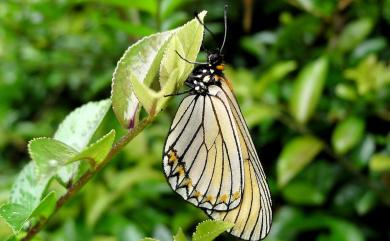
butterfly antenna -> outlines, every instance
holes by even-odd
[[[224,37],[223,42],[220,49],[220,54],[221,54],[224,47],[227,35],[227,11],[228,5],[226,4],[224,8],[224,29],[225,27],[224,32]]]
[[[198,15],[200,13],[196,12],[195,13],[194,12],[195,16],[201,25],[203,25],[203,26],[206,30],[206,31],[210,33],[210,34],[216,43],[217,41],[217,39],[214,33],[201,21]]]
[[[163,96],[166,97],[177,96],[181,95],[186,94],[192,91],[191,89],[183,92],[171,94],[165,95]]]
[[[204,65],[208,63],[197,62],[195,61],[193,62],[186,59],[176,50],[175,51],[176,53],[180,58],[188,63],[193,64]]]

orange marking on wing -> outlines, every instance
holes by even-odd
[[[176,174],[177,172],[180,176],[184,175],[185,172],[183,166],[178,166],[176,170]]]
[[[195,191],[194,195],[192,195],[196,198],[198,198],[202,195],[201,194],[199,191]]]
[[[207,202],[212,202],[212,201],[214,198],[210,195],[208,195],[205,200]]]
[[[182,186],[187,186],[188,188],[192,186],[192,180],[189,178],[185,178],[183,181]]]
[[[240,197],[240,195],[239,191],[235,192],[233,195],[233,199],[236,200]]]
[[[178,158],[177,153],[175,151],[171,150],[168,152],[168,164],[172,164],[171,165],[177,162]]]
[[[219,199],[220,202],[222,203],[226,203],[228,198],[227,194],[223,194]]]

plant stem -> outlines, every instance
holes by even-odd
[[[60,209],[66,202],[79,192],[81,188],[85,186],[91,178],[106,166],[118,152],[122,149],[154,120],[154,116],[149,116],[142,120],[135,128],[130,130],[127,134],[122,137],[114,144],[104,160],[100,163],[93,169],[87,171],[73,184],[67,189],[66,193],[57,200],[55,210],[47,219],[41,220],[33,226],[28,230],[26,236],[20,240],[24,241],[28,241],[32,239],[37,233],[45,227],[50,220]]]

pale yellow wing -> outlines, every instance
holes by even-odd
[[[264,238],[270,230],[272,219],[272,213],[271,206],[272,202],[269,189],[267,184],[265,175],[247,127],[236,100],[227,82],[222,79],[222,91],[217,94],[217,97],[228,100],[226,106],[231,109],[238,132],[241,150],[244,161],[244,190],[242,199],[240,205],[236,208],[232,210],[226,211],[207,210],[206,212],[214,219],[228,221],[236,224],[229,232],[233,235],[246,240],[259,240]]]
[[[188,201],[195,205],[205,209],[223,211],[230,210],[236,207],[240,204],[242,195],[244,182],[243,173],[243,161],[238,134],[233,114],[230,108],[226,108],[227,99],[223,97],[217,97],[211,94],[209,95],[190,95],[185,98],[180,105],[172,124],[165,145],[163,155],[163,164],[164,172],[172,189]]]

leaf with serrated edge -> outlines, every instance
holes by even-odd
[[[134,80],[149,86],[158,73],[159,66],[163,55],[163,51],[169,39],[173,33],[173,31],[169,31],[155,34],[144,38],[129,47],[119,61],[113,75],[112,84],[112,90],[111,97],[113,104],[113,109],[116,116],[121,125],[125,128],[128,128],[134,125],[134,120],[138,107],[138,101],[133,91],[131,84],[131,78],[134,78]]]
[[[27,221],[30,214],[30,210],[25,206],[21,204],[13,203],[6,203],[0,207],[0,215],[7,223],[15,234],[19,232],[23,226],[26,221]]]
[[[26,166],[18,178],[14,188],[11,194],[11,203],[3,205],[0,209],[0,214],[12,228],[15,233],[18,233],[23,226],[25,222],[34,217],[41,217],[45,218],[49,217],[55,208],[56,201],[56,197],[54,192],[49,193],[46,197],[41,200],[40,199],[45,188],[53,174],[47,164],[53,164],[54,171],[60,166],[76,160],[85,159],[92,159],[96,162],[103,160],[111,148],[113,142],[115,137],[115,130],[112,131],[80,153],[63,143],[54,139],[47,138],[43,138],[32,140],[29,145],[29,150],[33,159],[36,163],[40,163],[41,171],[45,171],[45,175],[38,175],[35,170],[35,166],[33,162]],[[39,185],[41,179],[43,183]],[[51,162],[55,159],[55,163]]]
[[[104,118],[111,105],[111,101],[109,99],[96,102],[90,102],[76,109],[68,115],[65,119],[60,125],[57,131],[54,136],[54,138],[70,146],[76,150],[80,151],[86,147],[90,141],[90,140]],[[77,172],[79,164],[75,162],[74,164],[68,165],[64,167],[59,170],[58,175],[63,183],[68,183],[71,179]]]
[[[57,140],[49,138],[38,138],[29,142],[29,149],[30,155],[37,165],[40,175],[52,177],[59,168],[72,162],[82,160],[86,160],[93,166],[102,161],[106,156],[110,150],[115,137],[115,132],[113,129],[112,131],[79,153],[76,150]]]
[[[68,163],[71,162],[81,160],[92,160],[94,166],[102,161],[103,161],[111,149],[113,143],[115,139],[115,130],[111,130],[110,132],[100,139],[81,152],[70,159],[69,158]]]
[[[12,188],[10,198],[10,203],[17,203],[23,205],[31,210],[37,206],[48,183],[50,179],[47,177],[42,177],[38,176],[38,173],[35,165],[32,161],[27,164],[19,174]]]
[[[307,165],[308,165],[323,148],[323,143],[315,137],[307,136],[301,136],[289,141],[282,151],[278,159],[277,164],[277,177],[278,185],[281,187],[285,185]]]
[[[169,96],[165,96],[171,94],[176,88],[176,81],[178,77],[178,69],[174,69],[171,73],[170,78],[167,82],[167,83],[160,92],[159,95],[158,101],[156,105],[156,112],[160,112],[163,109],[170,98]]]
[[[35,208],[31,208],[22,204],[14,203],[9,203],[5,204],[0,207],[0,215],[7,223],[11,228],[16,235],[22,228],[26,222],[33,218],[38,217],[42,217],[46,218],[50,216],[55,209],[56,201],[56,197],[54,192],[50,192]]]
[[[50,177],[54,175],[58,167],[65,165],[69,159],[70,159],[78,153],[76,150],[62,142],[55,139],[49,138],[37,138],[30,141],[28,145],[29,152],[32,159],[36,164],[40,175],[48,176]]]
[[[81,106],[82,107],[77,108],[68,115],[60,125],[55,134],[54,138],[70,146],[78,151],[82,150],[86,146],[87,146],[96,130],[102,121],[105,116],[111,105],[111,101],[108,99],[96,102],[90,102]]]
[[[159,106],[166,102],[164,94],[167,89],[162,88],[170,81],[174,82],[167,85],[176,87],[171,90],[172,91],[181,86],[192,70],[193,65],[189,64],[178,57],[175,50],[179,51],[185,58],[191,61],[195,60],[200,48],[203,36],[203,26],[197,19],[193,19],[188,23],[183,26],[171,31],[154,35],[144,39],[129,48],[118,63],[117,68],[114,74],[112,92],[113,108],[119,122],[126,128],[131,128],[135,125],[134,118],[136,117],[139,101],[149,114],[157,114],[161,109],[155,110],[157,102],[162,101]],[[162,91],[157,93],[149,88],[151,81],[158,72],[157,65],[161,62],[159,79]],[[161,45],[155,46],[152,52],[149,48],[153,40]],[[149,58],[141,59],[136,59],[141,56],[139,51]],[[204,18],[206,11],[199,14],[200,19]],[[174,68],[178,70],[175,74],[174,78],[172,77]],[[164,47],[168,42],[168,48]],[[169,39],[173,33],[173,37]]]
[[[187,241],[187,239],[181,228],[180,227],[177,233],[173,238],[174,241]]]
[[[158,100],[156,108],[156,113],[160,112],[165,106],[170,97],[166,95],[172,94],[175,90],[180,88],[188,77],[192,70],[194,65],[186,62],[177,55],[176,50],[184,58],[190,61],[195,61],[198,53],[200,49],[203,37],[204,26],[195,18],[175,31],[175,35],[171,38],[165,51],[161,66],[160,67],[160,81],[161,89],[158,95]],[[202,11],[198,16],[201,21],[203,21],[207,11]]]
[[[53,212],[56,206],[56,202],[57,200],[56,195],[54,191],[48,193],[41,201],[38,206],[34,209],[30,217],[37,217],[48,218]]]
[[[193,241],[211,241],[221,234],[222,233],[228,230],[234,226],[235,225],[229,222],[213,220],[207,220],[202,222],[196,227],[196,231],[193,235]]]
[[[134,75],[130,74],[129,78],[130,80],[131,86],[138,100],[149,114],[150,114],[155,111],[154,110],[157,100],[157,93],[151,89],[146,86],[146,85],[136,79]]]
[[[170,41],[164,53],[160,68],[160,83],[161,87],[167,84],[171,74],[174,69],[178,69],[178,80],[170,80],[173,81],[178,81],[176,86],[180,87],[184,82],[193,69],[194,65],[190,64],[183,60],[177,55],[176,50],[184,58],[190,61],[195,61],[200,49],[202,43],[204,26],[195,18],[183,26],[176,30],[175,35]],[[197,15],[202,22],[207,12],[203,11]]]

